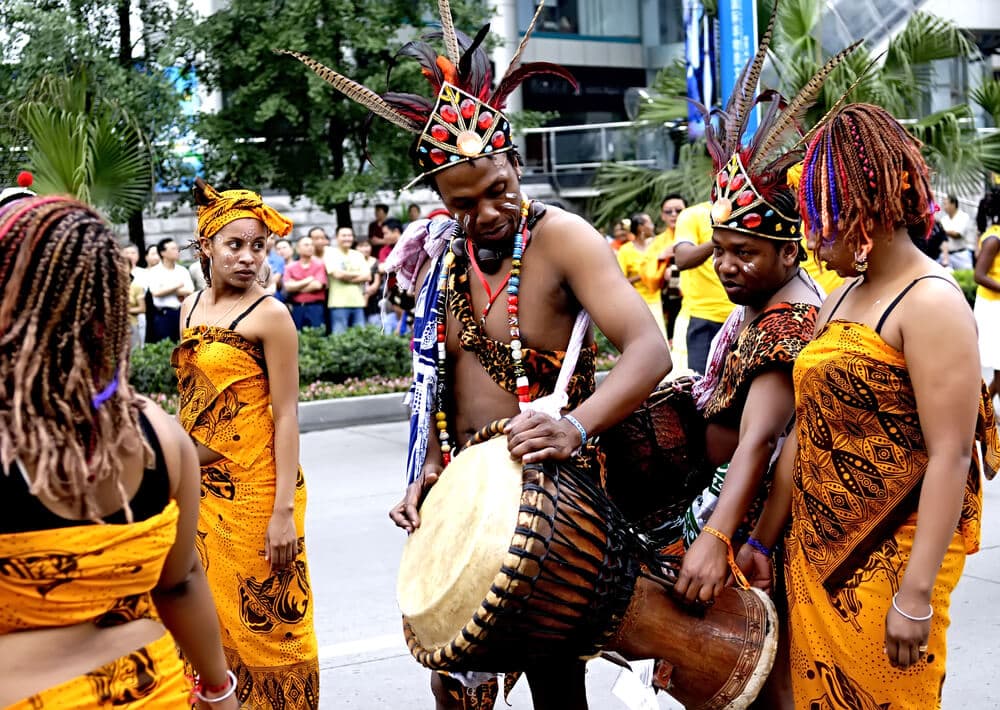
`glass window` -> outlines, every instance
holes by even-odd
[[[593,37],[607,37],[638,38],[640,34],[639,20],[640,14],[640,0],[547,0],[535,30],[539,33],[574,35],[582,38]],[[518,8],[519,29],[523,34],[536,8],[535,0],[520,0]]]

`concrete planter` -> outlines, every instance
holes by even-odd
[[[339,398],[298,403],[299,428],[302,433],[314,431],[396,421],[406,421],[409,416],[409,410],[403,403],[405,392]]]
[[[409,408],[404,405],[405,392],[347,397],[298,403],[299,428],[302,433],[322,430],[389,422],[406,421],[409,417]],[[598,386],[607,375],[607,371],[601,371],[595,374]]]

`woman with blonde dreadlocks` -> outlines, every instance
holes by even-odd
[[[182,426],[194,440],[201,465],[202,499],[198,534],[199,550],[219,610],[225,654],[239,681],[238,698],[254,708],[318,708],[319,672],[312,597],[304,547],[305,483],[298,461],[298,339],[289,311],[265,291],[266,276],[262,276],[270,233],[287,236],[293,224],[248,189],[219,192],[198,178],[193,192],[198,209],[198,249],[208,288],[187,298],[181,309],[182,337],[173,357],[181,396],[179,415]]]
[[[816,337],[801,352],[795,364],[796,434],[782,452],[775,487],[754,536],[768,546],[776,541],[792,508],[785,563],[790,621],[792,686],[796,707],[926,709],[940,706],[945,667],[949,598],[962,572],[965,556],[979,549],[982,483],[973,442],[982,439],[987,468],[994,471],[1000,458],[992,410],[979,370],[975,321],[954,279],[912,243],[906,228],[930,229],[934,207],[919,145],[895,119],[876,106],[857,104],[844,107],[818,129],[807,150],[798,199],[807,237],[825,264],[850,280],[828,298],[818,318]],[[740,558],[758,560],[750,551]]]
[[[176,649],[178,645],[201,678],[195,692],[201,708],[236,709],[235,676],[227,672],[214,605],[194,544],[199,502],[196,452],[176,422],[152,403],[136,395],[127,383],[129,344],[128,305],[129,267],[108,226],[87,206],[64,197],[20,198],[0,208],[0,463],[0,677],[0,706],[20,710],[79,708],[178,708],[188,706],[191,689]]]

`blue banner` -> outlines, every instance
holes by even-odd
[[[712,24],[707,17],[701,0],[685,0],[684,6],[687,95],[691,99],[710,109],[716,96],[715,75],[715,33]],[[692,141],[704,134],[704,119],[694,105],[689,105],[688,116],[688,137]]]
[[[719,78],[721,102],[724,107],[734,89],[735,84],[744,66],[752,60],[757,48],[757,17],[755,0],[718,0],[719,50]],[[743,140],[747,140],[754,134],[758,121],[758,111],[751,114]]]

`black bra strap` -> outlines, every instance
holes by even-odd
[[[190,327],[190,323],[191,317],[199,302],[204,290],[197,292],[194,303],[188,313],[186,318],[185,327]]]
[[[933,274],[929,274],[913,280],[897,295],[884,311],[877,324],[875,330],[876,333],[880,334],[882,328],[887,318],[894,309],[908,292],[920,281],[930,278],[935,278],[943,280],[951,284],[950,280],[943,276]]]
[[[230,330],[234,330],[240,321],[252,312],[261,302],[270,297],[270,294],[265,294],[252,303],[249,307],[236,317],[229,327]]]
[[[858,279],[844,290],[834,307],[827,316],[827,322],[833,319],[833,316],[839,308],[848,294],[850,293],[856,285],[862,281]]]

